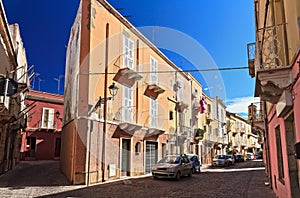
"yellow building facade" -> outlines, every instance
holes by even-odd
[[[83,0],[80,5],[70,35],[67,53],[66,70],[64,121],[62,136],[61,169],[73,184],[87,184],[101,182],[127,176],[143,175],[151,172],[151,168],[159,159],[168,154],[191,153],[200,153],[199,141],[195,141],[195,130],[204,128],[199,118],[199,102],[202,95],[202,86],[195,78],[181,70],[131,24],[110,5],[105,0]]]

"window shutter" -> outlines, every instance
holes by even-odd
[[[150,101],[150,127],[153,128],[157,128],[158,126],[158,104],[157,100],[155,100],[151,98]]]
[[[155,84],[157,84],[158,80],[157,74],[158,68],[158,63],[156,59],[154,59],[151,55],[150,58],[150,83]]]
[[[133,69],[134,67],[134,42],[129,38],[125,36],[123,38],[123,67],[127,67]]]
[[[48,128],[54,128],[54,109],[50,108],[52,109],[49,109],[49,115],[48,124]]]
[[[183,83],[179,78],[177,81],[178,90],[177,93],[177,100],[179,101],[183,101],[183,92],[184,86],[183,88]]]
[[[132,98],[133,93],[132,88],[129,88],[125,86],[123,86],[123,105],[122,116],[122,120],[128,122],[132,122],[132,106],[133,102],[132,100],[133,96]]]

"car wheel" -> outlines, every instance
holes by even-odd
[[[153,177],[155,180],[159,178],[155,176],[154,176]]]
[[[199,166],[198,171],[199,174],[201,172],[201,168]]]
[[[181,176],[181,173],[178,171],[176,175],[176,180],[180,180]]]
[[[192,177],[193,169],[190,169],[189,174],[188,172],[188,177]]]

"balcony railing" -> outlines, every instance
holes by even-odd
[[[53,123],[49,122],[45,122],[39,121],[38,123],[38,127],[39,129],[52,130],[56,130],[57,128],[57,122],[51,122]]]
[[[284,41],[284,32],[285,24],[263,28],[258,30],[257,35],[257,42],[255,43],[248,44],[248,57],[249,73],[251,77],[256,77],[256,81],[255,96],[259,97],[263,100],[268,101],[272,103],[277,103],[282,93],[284,88],[290,85],[292,81],[291,72],[291,68],[289,64],[285,61],[286,54],[286,50],[284,48],[286,44]]]

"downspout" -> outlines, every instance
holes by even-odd
[[[105,166],[106,154],[105,150],[106,136],[106,128],[107,122],[106,118],[107,114],[107,101],[104,101],[104,112],[103,116],[104,116],[103,130],[103,134],[102,141],[103,141],[102,148],[102,162],[101,166],[102,176],[102,182],[105,182]],[[106,26],[106,39],[105,58],[105,70],[104,89],[104,100],[106,100],[107,96],[108,72],[108,62],[109,44],[109,23],[107,23]]]
[[[267,114],[266,101],[263,101],[263,105],[261,106],[263,106],[264,116],[265,134],[266,144],[266,152],[267,170],[268,176],[270,183],[271,189],[272,187],[272,173],[270,161],[270,152],[269,148],[270,148],[269,136],[268,131],[269,133],[268,124],[268,119]]]

